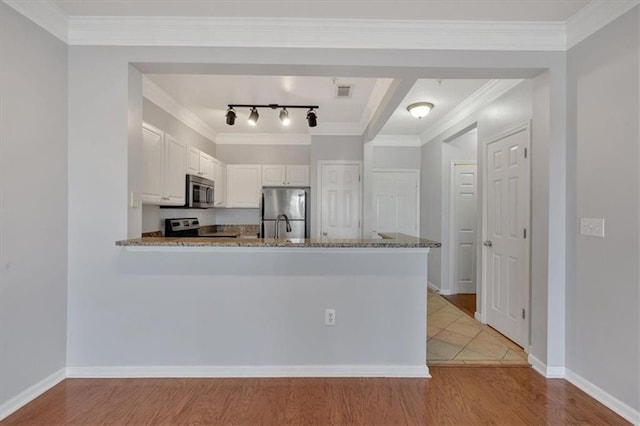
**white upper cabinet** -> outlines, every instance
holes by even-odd
[[[169,135],[165,133],[165,140],[164,181],[164,201],[163,205],[184,205],[186,201],[185,197],[186,185],[185,177],[186,157],[186,146],[181,143]]]
[[[200,175],[200,150],[189,145],[187,155],[187,173],[194,175]]]
[[[262,186],[309,186],[309,166],[305,165],[262,165]]]
[[[217,173],[215,182],[214,197],[214,207],[226,207],[227,205],[226,199],[227,187],[227,166],[223,163],[217,163]]]
[[[143,184],[142,199],[144,203],[156,204],[160,203],[163,195],[162,180],[163,155],[163,132],[156,128],[145,124],[143,128],[143,155],[144,161]]]
[[[227,207],[238,208],[259,208],[260,196],[262,185],[262,165],[227,165]]]
[[[286,184],[286,166],[282,165],[262,165],[262,186],[282,186]]]
[[[145,123],[143,127],[143,143],[144,175],[142,197],[143,203],[157,205],[183,205],[185,201],[185,182],[187,149],[184,145],[171,136],[152,126]]]
[[[310,182],[309,175],[309,165],[290,165],[286,167],[286,186],[309,186]]]

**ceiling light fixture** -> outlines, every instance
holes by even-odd
[[[254,106],[251,110],[248,120],[248,124],[252,126],[254,126],[256,125],[259,118],[259,115],[257,110]]]
[[[281,121],[284,126],[288,126],[289,125],[291,121],[287,110],[288,109],[284,108],[280,111],[279,116],[279,117]]]
[[[306,115],[309,127],[317,127],[317,114],[314,110],[320,108],[316,105],[290,105],[268,104],[256,105],[258,104],[227,104],[228,107],[226,115],[226,121],[228,125],[234,125],[236,116],[235,108],[250,108],[250,114],[248,120],[248,124],[252,126],[256,126],[259,117],[258,108],[269,108],[275,110],[280,108],[279,118],[284,126],[290,125],[291,121],[288,109],[308,109],[307,116]]]
[[[226,123],[229,125],[233,126],[235,122],[236,117],[236,113],[234,109],[232,108],[228,108],[226,115]]]
[[[413,117],[420,119],[428,115],[433,108],[434,108],[434,104],[427,102],[417,102],[419,103],[414,103],[408,106],[407,109]]]
[[[317,116],[315,112],[313,106],[308,112],[306,117],[308,122],[308,126],[311,127],[316,127],[317,125]]]

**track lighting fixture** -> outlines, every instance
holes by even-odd
[[[226,123],[229,125],[234,125],[237,116],[234,108],[250,108],[250,113],[248,119],[248,124],[252,126],[256,126],[259,117],[258,108],[269,108],[275,110],[280,108],[279,117],[283,126],[290,126],[291,120],[288,109],[308,109],[306,117],[309,127],[317,127],[317,114],[315,110],[319,108],[318,106],[310,105],[290,105],[268,104],[261,105],[249,104],[228,104],[228,107],[226,115]]]
[[[308,126],[311,127],[316,127],[317,125],[317,116],[313,108],[310,108],[308,112],[306,117],[308,122]]]
[[[252,126],[255,126],[257,123],[259,116],[257,109],[254,106],[251,110],[248,120],[248,124]]]
[[[288,126],[290,124],[291,120],[290,120],[288,112],[286,108],[284,108],[280,111],[279,116],[279,117],[281,121],[284,126]]]
[[[236,117],[236,114],[234,109],[230,107],[231,108],[228,108],[226,115],[226,123],[229,125],[234,125]]]

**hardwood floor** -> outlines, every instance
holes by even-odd
[[[494,424],[586,424],[603,425],[626,424],[623,419],[563,379],[545,379],[529,368],[483,368],[431,367],[432,379],[312,378],[252,379],[67,379],[3,421],[3,425],[47,425],[144,424],[283,425],[287,424],[304,425],[386,425],[447,424],[451,425]]]
[[[476,306],[476,294],[456,294],[454,295],[441,295],[443,297],[455,306],[473,318],[475,318]]]

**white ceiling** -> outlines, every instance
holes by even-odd
[[[318,105],[318,130],[322,131],[331,125],[343,128],[350,126],[360,132],[364,129],[386,86],[373,78],[347,78],[279,76],[197,75],[146,75],[150,80],[219,133],[284,133],[309,134],[306,118],[307,109],[290,109],[289,113],[292,123],[287,127],[282,126],[278,117],[280,111],[267,108],[259,109],[260,117],[256,126],[252,127],[246,123],[250,111],[246,108],[236,108],[237,116],[235,126],[226,125],[225,116],[228,104],[275,104]],[[335,94],[335,83],[353,85],[352,96],[348,98],[337,98]]]
[[[380,131],[384,135],[422,135],[429,127],[442,118],[454,108],[488,82],[490,80],[475,80],[453,79],[449,80],[419,79],[415,84]],[[407,106],[416,102],[430,102],[434,104],[433,110],[425,117],[421,119],[414,118],[407,110]]]
[[[433,20],[506,21],[564,21],[587,4],[588,0],[424,0],[253,0],[205,0],[131,0],[127,1],[97,0],[52,0],[71,16],[180,16],[203,17],[256,17],[271,18],[364,19]]]

